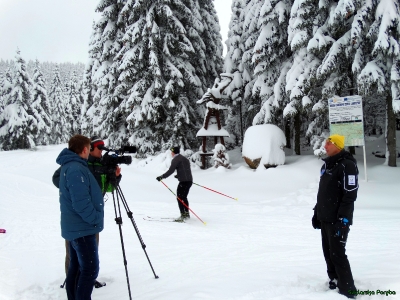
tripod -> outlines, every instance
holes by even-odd
[[[120,201],[124,207],[127,214],[135,230],[137,235],[148,261],[154,275],[156,279],[159,278],[155,273],[155,272],[146,251],[146,246],[144,243],[137,226],[135,220],[133,219],[133,215],[129,208],[126,200],[119,185],[120,184],[114,184],[115,189],[112,193],[114,206],[115,216],[115,221],[119,228],[120,237],[124,263],[128,289],[129,295],[129,299],[132,299],[131,295],[130,284],[127,267],[127,263],[124,244],[122,230],[121,226],[122,224],[122,218],[121,216]]]

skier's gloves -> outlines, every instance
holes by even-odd
[[[314,229],[321,229],[321,223],[317,218],[317,214],[315,210],[314,213],[314,214],[312,218],[312,225]]]
[[[161,181],[163,178],[163,176],[160,176],[156,177],[157,181]]]
[[[334,226],[335,232],[334,237],[338,237],[343,238],[346,232],[347,234],[349,227],[349,222],[347,218],[339,218],[336,222]]]

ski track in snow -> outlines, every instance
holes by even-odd
[[[177,217],[178,210],[174,195],[154,179],[166,170],[157,158],[147,164],[139,163],[129,166],[123,165],[121,187],[145,245],[147,253],[159,279],[155,279],[133,227],[124,210],[122,227],[131,289],[133,299],[221,299],[244,300],[267,299],[279,300],[316,299],[346,299],[335,291],[328,290],[326,268],[321,247],[320,232],[311,227],[312,208],[315,204],[321,163],[313,156],[287,156],[286,164],[275,169],[251,171],[240,159],[240,153],[233,151],[230,157],[234,164],[232,170],[195,169],[193,173],[195,182],[240,199],[236,201],[193,185],[189,195],[190,208],[208,224],[204,226],[194,215],[184,224],[173,222],[150,222],[143,220],[143,216],[160,217]],[[0,213],[0,228],[6,228],[8,233],[0,235],[0,300],[45,299],[66,299],[65,290],[58,287],[64,282],[64,242],[60,235],[58,193],[50,179],[56,167],[55,159],[64,145],[42,147],[37,151],[22,151],[0,152],[0,163],[4,170],[0,175],[0,198],[2,202]],[[400,225],[398,197],[400,190],[398,183],[399,168],[382,167],[377,164],[370,167],[371,182],[360,181],[360,192],[355,206],[354,221],[349,237],[347,251],[358,290],[395,290],[397,296],[359,296],[358,299],[399,299],[400,289],[399,229]],[[108,194],[105,212],[105,229],[100,234],[100,274],[98,280],[107,282],[107,286],[93,291],[92,299],[129,299],[118,228],[116,224],[112,196]],[[172,176],[164,181],[175,193],[177,182]],[[360,178],[363,178],[362,156],[358,155]]]

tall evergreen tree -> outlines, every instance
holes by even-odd
[[[282,110],[288,99],[285,90],[286,76],[291,65],[291,51],[287,42],[288,38],[287,28],[289,23],[290,5],[290,0],[266,0],[260,10],[259,29],[260,33],[253,51],[252,61],[255,66],[255,75],[257,79],[254,90],[258,91],[263,104],[260,111],[253,120],[253,124],[259,124],[272,123],[277,125],[283,127],[282,118]]]
[[[26,149],[32,148],[35,146],[34,137],[37,131],[37,121],[32,115],[31,103],[32,99],[31,88],[32,82],[26,70],[26,63],[21,56],[19,50],[17,50],[15,65],[15,75],[9,101],[7,105],[0,116],[0,143],[3,150]]]
[[[371,9],[365,13],[369,13],[369,19],[373,21],[365,38],[367,42],[373,45],[372,52],[363,52],[363,59],[365,63],[358,76],[358,80],[360,87],[360,91],[364,94],[369,94],[376,92],[384,97],[386,101],[387,118],[386,139],[387,144],[386,159],[386,163],[390,166],[396,166],[396,134],[395,136],[396,124],[395,113],[400,111],[400,30],[400,5],[398,1],[386,0],[381,0],[376,6],[370,5]],[[357,42],[358,35],[354,34],[353,39]]]
[[[53,73],[53,77],[50,89],[49,97],[51,105],[52,126],[52,135],[51,139],[53,144],[59,144],[67,142],[70,137],[70,126],[66,120],[66,107],[64,95],[63,90],[63,86],[61,81],[60,76],[58,65],[56,65]]]
[[[243,102],[242,109],[245,112],[243,120],[244,128],[247,128],[253,124],[253,120],[256,115],[261,109],[260,91],[259,86],[254,86],[257,79],[254,74],[253,53],[255,46],[259,36],[259,28],[258,24],[260,17],[260,12],[263,5],[263,1],[255,0],[246,0],[246,5],[244,9],[243,34],[242,38],[244,42],[244,50],[242,58],[242,78],[244,86]]]
[[[79,90],[79,84],[76,72],[73,71],[69,80],[67,92],[65,96],[66,110],[66,121],[69,127],[71,136],[77,134],[81,132],[80,120],[81,110],[82,105]]]
[[[228,38],[226,42],[227,52],[224,62],[224,72],[234,74],[234,80],[230,86],[229,97],[232,102],[229,106],[228,113],[226,120],[227,125],[227,129],[231,136],[235,141],[236,144],[242,143],[244,138],[243,117],[244,112],[242,108],[244,91],[243,77],[242,73],[245,71],[243,67],[242,59],[244,51],[243,30],[244,14],[245,4],[244,0],[234,0],[232,2],[231,9],[232,13],[229,25]]]
[[[94,59],[92,79],[96,90],[94,101],[97,106],[96,111],[92,112],[102,122],[94,125],[97,132],[110,138],[110,142],[120,144],[127,141],[137,144],[141,153],[152,153],[161,150],[163,146],[174,143],[186,148],[194,146],[197,142],[194,135],[201,123],[201,119],[198,108],[194,107],[195,101],[200,98],[207,87],[221,71],[222,63],[222,48],[215,10],[211,1],[183,0],[171,2],[158,0],[153,2],[147,1],[102,1],[97,9],[104,15],[96,27],[99,36],[97,53],[102,53],[102,57],[92,52]]]
[[[50,110],[49,107],[49,100],[47,95],[46,86],[39,62],[40,61],[36,60],[35,65],[33,78],[32,97],[32,109],[33,115],[37,121],[37,126],[38,128],[37,133],[35,136],[35,143],[38,145],[48,145],[51,141],[50,137],[52,125],[51,119],[49,115]]]
[[[308,95],[310,88],[308,79],[315,71],[319,63],[318,59],[311,53],[307,49],[308,44],[313,35],[314,25],[314,21],[317,20],[318,12],[318,0],[295,0],[291,8],[288,30],[288,40],[293,53],[291,67],[287,72],[286,81],[286,91],[289,95],[290,101],[286,106],[284,110],[284,117],[293,119],[294,139],[294,152],[299,155],[300,153],[300,142],[302,122],[302,113],[309,103],[309,99]]]

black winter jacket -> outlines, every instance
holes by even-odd
[[[185,157],[179,154],[178,154],[173,157],[173,158],[171,162],[171,165],[168,171],[162,175],[163,179],[169,177],[176,169],[177,171],[177,179],[181,182],[188,181],[192,182],[193,180],[191,171],[190,167],[190,163],[188,159]]]
[[[326,162],[321,168],[321,174],[317,199],[317,203],[314,209],[316,210],[318,220],[325,222],[336,222],[338,218],[343,217],[347,218],[351,226],[353,219],[354,201],[356,201],[358,188],[358,172],[357,163],[353,156],[348,152],[343,150],[336,155],[322,159]]]

